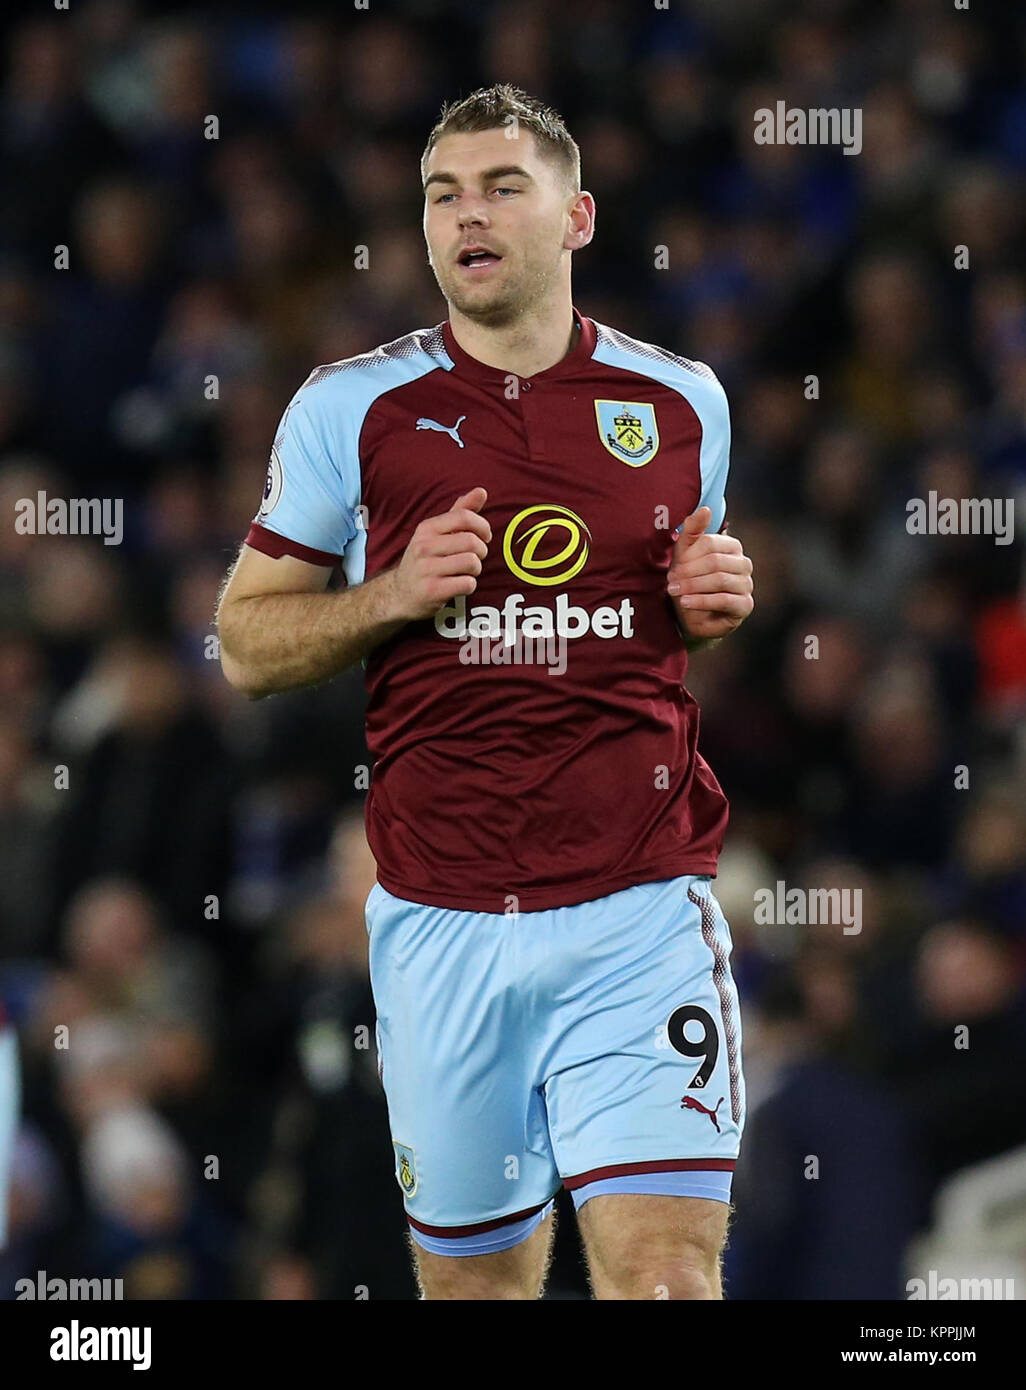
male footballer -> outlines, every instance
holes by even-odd
[[[425,243],[449,318],[366,353],[315,369],[286,408],[271,453],[264,498],[218,605],[223,670],[231,685],[253,698],[317,683],[362,660],[368,692],[367,743],[375,761],[366,810],[367,833],[379,870],[366,910],[380,1065],[422,1296],[429,1299],[538,1299],[551,1249],[553,1200],[562,1185],[574,1199],[596,1299],[715,1299],[745,1108],[738,1001],[729,966],[731,935],[710,888],[728,814],[724,794],[697,749],[698,707],[683,685],[689,651],[730,634],[753,610],[751,563],[724,529],[730,428],[725,393],[709,368],[590,320],[572,304],[571,259],[594,236],[595,199],[580,187],[580,152],[557,113],[505,83],[444,107],[422,159]],[[339,565],[347,584],[326,588]]]

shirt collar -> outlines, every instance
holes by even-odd
[[[573,307],[574,320],[581,330],[577,343],[569,353],[550,367],[523,380],[538,382],[572,374],[591,358],[596,344],[596,330],[594,322]],[[442,326],[444,345],[457,373],[484,382],[504,382],[514,373],[481,362],[466,352],[455,339],[450,323],[447,319]]]

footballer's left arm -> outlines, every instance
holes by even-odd
[[[728,477],[731,434],[729,405],[723,387],[707,367],[697,383],[692,383],[691,403],[702,423],[699,468],[701,483],[697,507],[674,532],[674,548],[667,574],[667,592],[688,652],[712,645],[737,628],[753,610],[752,565],[739,540],[726,533],[726,486]]]

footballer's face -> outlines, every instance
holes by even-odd
[[[578,208],[582,196],[571,192],[556,161],[537,154],[533,133],[521,131],[516,139],[507,139],[504,128],[481,132],[448,134],[440,138],[430,153],[425,172],[424,230],[430,264],[442,293],[451,306],[471,320],[494,327],[511,323],[558,291],[564,281],[569,284],[569,252],[591,238],[575,227],[582,219]]]

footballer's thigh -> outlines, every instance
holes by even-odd
[[[551,1257],[556,1212],[553,1207],[527,1237],[514,1246],[490,1254],[466,1256],[437,1254],[422,1248],[411,1235],[410,1239],[421,1297],[430,1300],[536,1300],[541,1297]]]
[[[370,973],[376,1008],[379,1066],[387,1103],[397,1182],[401,1190],[424,1298],[538,1298],[551,1242],[553,1199],[561,1184],[549,1140],[543,1097],[531,1074],[530,1047],[517,980],[520,958],[510,917],[437,908],[401,900],[376,884],[367,901]]]
[[[719,1263],[727,1228],[731,1183],[745,1118],[739,1004],[729,965],[733,941],[707,876],[695,875],[643,884],[588,905],[558,933],[550,951],[554,969],[569,978],[577,960],[587,960],[588,968],[575,990],[562,990],[558,1006],[559,1030],[545,1084],[550,1131],[562,1181],[573,1197],[597,1298],[721,1298]]]
[[[698,1197],[619,1193],[594,1196],[578,1210],[578,1221],[585,1248],[593,1293],[597,1300],[719,1300],[722,1296],[720,1269],[730,1209],[726,1202]]]

